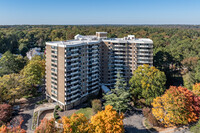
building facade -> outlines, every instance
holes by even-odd
[[[85,101],[90,94],[94,94],[97,95],[100,89],[100,84],[104,84],[113,89],[115,83],[116,75],[119,71],[126,81],[128,81],[132,75],[132,72],[140,65],[146,64],[153,65],[153,44],[152,40],[148,39],[136,39],[134,35],[130,35],[124,38],[107,38],[107,32],[97,32],[96,35],[84,36],[78,34],[74,38],[74,40],[51,42],[47,42],[46,45],[46,93],[48,97],[52,100],[57,102],[61,105],[66,109],[70,109],[79,104],[83,101]]]

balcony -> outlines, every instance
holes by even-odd
[[[115,54],[120,55],[125,55],[125,53],[121,52],[115,52]]]
[[[153,63],[153,61],[137,61],[137,63],[145,63],[143,64]]]
[[[100,55],[98,54],[92,54],[93,57]]]
[[[79,62],[74,62],[76,63],[71,63],[71,66],[74,66],[79,64]]]
[[[121,48],[114,48],[114,50],[119,51],[125,51],[125,49]]]
[[[152,60],[154,58],[152,57],[137,57],[137,59],[141,59]]]
[[[70,90],[75,89],[79,87],[79,85],[76,85],[69,88],[72,89]]]
[[[114,62],[124,62],[124,60],[114,60]]]
[[[146,48],[153,48],[153,45],[137,45],[137,47]]]
[[[80,95],[79,93],[76,94],[71,96],[71,98],[74,98]],[[71,100],[71,102],[72,102],[72,101]]]
[[[79,91],[79,89],[76,89],[76,90],[69,92],[72,94],[73,94]]]
[[[71,81],[72,80],[76,79],[80,77],[78,74],[77,76],[71,77]]]
[[[71,73],[66,75],[73,75],[81,73],[78,71],[75,72],[73,72]]]
[[[78,80],[74,81],[73,81],[69,84],[71,85],[75,84],[79,82]]]
[[[137,49],[137,51],[141,51],[148,52],[152,52],[154,50],[150,49]]]
[[[79,69],[78,65],[77,67],[74,67],[70,69],[70,70],[74,71],[73,70]]]
[[[116,67],[113,69],[119,70],[123,70],[125,68],[120,67]]]
[[[78,58],[72,58],[71,60],[69,59],[67,60],[71,62],[74,61],[78,60],[80,58],[76,57]]]
[[[144,53],[138,52],[137,55],[154,55],[149,53]]]
[[[116,66],[124,66],[124,64],[113,64]]]
[[[73,49],[70,51],[74,52],[79,50],[77,47],[76,49]]]
[[[80,99],[78,98],[75,99],[69,102],[71,103],[75,102]]]
[[[113,56],[117,59],[118,58],[124,58],[124,56]]]
[[[92,48],[98,48],[98,45],[93,45]]]

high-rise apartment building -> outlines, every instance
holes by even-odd
[[[100,87],[100,82],[104,84],[113,89],[115,83],[116,75],[119,72],[124,78],[127,82],[131,77],[133,71],[140,65],[146,64],[153,65],[153,44],[152,40],[148,39],[136,39],[134,35],[129,35],[128,37],[120,38],[107,38],[107,32],[97,32],[96,35],[84,36],[78,34],[74,38],[74,40],[63,41],[49,42],[46,43],[46,93],[48,97],[57,102],[61,105],[67,109],[71,108],[79,104],[83,101],[86,100],[88,95],[93,94],[97,95],[99,91]]]

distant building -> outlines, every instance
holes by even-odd
[[[145,64],[153,65],[153,40],[146,38],[137,38],[133,35],[129,35],[123,38],[107,38],[107,32],[96,32],[96,35],[91,35],[85,36],[77,34],[74,38],[74,40],[49,42],[46,42],[46,93],[49,98],[57,102],[61,105],[66,109],[69,109],[79,104],[85,100],[91,94],[98,94],[100,87],[106,93],[113,88],[116,82],[117,74],[119,72],[121,76],[127,81],[129,81],[131,77],[134,70],[139,66]],[[100,82],[101,83],[106,86],[101,86]]]
[[[41,50],[41,48],[35,47],[37,48],[33,48],[29,50],[26,54],[26,55],[30,61],[35,55],[42,55],[44,53],[40,52]]]

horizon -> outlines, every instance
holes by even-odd
[[[0,1],[0,18],[4,18],[0,21],[0,25],[200,25],[200,18],[196,14],[200,14],[200,8],[197,6],[200,5],[200,1],[196,0],[191,1],[185,0],[170,0],[166,1],[154,0],[139,0],[141,1],[133,0],[123,0],[125,1],[117,0],[111,0],[107,1],[105,0],[97,1],[87,0],[83,1],[79,0],[75,1],[69,1],[61,0],[57,1],[51,0],[42,0],[44,1],[36,0],[28,0],[30,1],[22,0],[11,0],[7,1]]]

